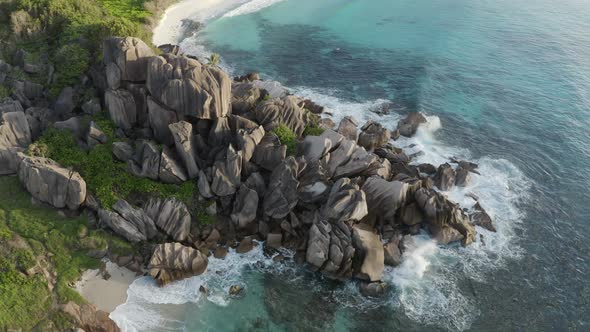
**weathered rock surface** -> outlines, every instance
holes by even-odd
[[[400,248],[399,248],[402,237],[401,234],[395,234],[388,243],[384,245],[384,264],[390,266],[397,266],[401,264],[402,258],[402,254]]]
[[[236,152],[234,148],[230,145],[227,150],[226,156],[225,160],[215,162],[213,170],[213,177],[211,185],[211,189],[214,194],[220,197],[231,195],[235,193],[241,182],[242,160],[242,155],[241,151]]]
[[[252,110],[256,107],[262,96],[262,90],[256,87],[250,82],[245,82],[243,83],[236,83],[232,85],[232,97],[231,101],[232,107],[232,113],[239,115],[246,113]]]
[[[86,184],[79,173],[73,171],[62,167],[57,163],[51,159],[39,157],[30,157],[23,154],[19,153],[17,158],[21,159],[18,169],[18,175],[21,182],[33,197],[41,201],[49,204],[57,208],[68,208],[72,210],[78,209],[84,202],[86,198]]]
[[[179,117],[187,116],[193,116],[200,119],[214,119],[227,116],[230,110],[231,102],[231,78],[219,68],[202,64],[196,60],[184,57],[167,54],[163,56],[150,58],[148,67],[147,86],[151,95],[162,104],[177,113]]]
[[[352,277],[352,261],[355,251],[352,245],[352,239],[350,227],[343,222],[336,222],[331,224],[323,219],[314,223],[310,229],[307,249],[306,254],[306,260],[315,270],[319,270],[330,278],[341,279],[346,279]]]
[[[359,136],[358,131],[358,125],[355,119],[351,117],[347,116],[342,119],[339,125],[337,132],[343,136],[347,139],[354,142],[357,142]]]
[[[154,221],[158,228],[175,240],[181,242],[187,240],[190,232],[191,218],[189,211],[185,204],[175,198],[166,199],[152,198],[146,204],[143,209],[150,218]]]
[[[175,156],[175,154],[168,146],[164,146],[161,153],[160,158],[160,166],[158,176],[158,178],[161,182],[171,184],[181,184],[189,179],[187,176],[185,171]]]
[[[147,101],[148,109],[148,119],[149,125],[153,132],[154,138],[159,142],[166,145],[170,145],[174,144],[174,139],[171,131],[170,130],[169,125],[178,122],[179,118],[176,113],[170,110],[163,107],[156,102],[149,96]]]
[[[271,133],[267,133],[256,147],[253,154],[252,159],[256,164],[265,169],[271,171],[281,164],[282,161],[285,160],[287,148],[286,146],[281,144],[279,138],[275,135]]]
[[[15,174],[18,170],[19,158],[17,154],[23,151],[31,142],[32,137],[29,125],[26,117],[24,111],[16,111],[14,112],[7,112],[1,113],[0,132],[0,175]],[[16,107],[6,107],[11,109]]]
[[[117,90],[105,90],[105,103],[111,119],[115,124],[116,126],[125,130],[131,130],[137,123],[136,105],[132,94],[126,90],[121,89]]]
[[[380,281],[384,270],[384,250],[379,236],[370,228],[363,224],[358,224],[353,227],[352,243],[355,248],[354,264],[355,276],[360,279],[374,282],[375,281]]]
[[[100,221],[109,227],[116,233],[124,237],[131,242],[137,242],[149,240],[158,234],[154,221],[143,210],[132,207],[129,203],[123,200],[118,200],[113,206],[113,211],[109,211],[101,208],[98,213]]]
[[[114,156],[119,160],[123,162],[127,162],[131,160],[132,160],[134,151],[132,147],[129,143],[125,142],[115,142],[112,144],[113,152]]]
[[[413,136],[416,132],[420,124],[428,122],[427,121],[423,114],[418,112],[410,112],[407,117],[403,119],[398,122],[397,128],[402,136],[409,137]]]
[[[109,313],[99,310],[93,304],[83,304],[79,305],[72,301],[71,301],[64,305],[60,309],[74,319],[75,323],[85,331],[88,332],[119,332],[120,330],[116,323],[109,318]]]
[[[236,134],[237,148],[242,151],[243,161],[248,163],[252,158],[256,148],[265,136],[265,129],[261,126],[259,126],[254,129],[247,130],[245,129],[239,129]]]
[[[278,219],[286,217],[298,203],[298,192],[299,181],[297,180],[300,166],[296,159],[292,157],[288,157],[278,166],[274,170],[271,175],[268,188],[263,203],[264,213],[268,216],[272,218]]]
[[[369,121],[360,129],[362,130],[358,139],[358,144],[363,147],[367,150],[373,150],[384,145],[389,141],[391,137],[391,133],[379,123],[373,121]]]
[[[452,188],[455,184],[455,180],[456,176],[455,171],[448,163],[444,163],[446,164],[440,165],[434,178],[434,183],[440,190],[446,191]]]
[[[304,156],[306,161],[310,163],[317,162],[323,157],[331,150],[332,146],[332,142],[330,139],[319,136],[307,136],[302,142],[300,146],[300,155]]]
[[[198,175],[199,171],[196,161],[196,152],[193,143],[192,125],[190,123],[183,121],[182,121],[168,125],[174,139],[176,150],[179,154],[187,171],[187,174],[190,179],[194,178]]]
[[[116,78],[126,81],[137,82],[146,81],[147,77],[147,66],[149,58],[155,55],[151,48],[140,39],[132,37],[118,38],[120,37],[113,37],[105,40],[103,45],[104,61],[107,65],[107,75],[110,71],[112,77],[107,76],[107,80],[109,81],[109,85],[114,84],[118,85]],[[111,66],[110,70],[108,66]]]
[[[167,243],[156,246],[148,265],[149,275],[156,279],[159,285],[163,286],[171,282],[202,274],[206,270],[208,263],[208,258],[198,250],[183,245],[179,243]]]
[[[239,190],[234,201],[233,212],[231,215],[232,221],[236,224],[238,228],[245,228],[252,222],[256,219],[258,205],[259,201],[259,197],[256,191],[251,189],[244,185],[242,185]]]
[[[255,118],[258,123],[263,126],[266,131],[271,131],[279,126],[279,124],[283,124],[292,130],[298,137],[302,135],[306,125],[304,118],[304,112],[297,103],[298,101],[294,96],[288,96],[287,97],[270,99],[259,104],[254,113]]]
[[[322,213],[328,220],[341,221],[361,221],[368,213],[366,197],[365,193],[359,189],[359,186],[347,178],[341,178],[333,186],[330,192],[327,202],[324,207]]]
[[[397,210],[405,204],[407,200],[408,185],[398,181],[389,182],[379,177],[374,176],[367,179],[362,188],[363,192],[365,192],[367,199],[367,206],[370,212],[388,221],[392,221]]]
[[[470,218],[472,222],[476,225],[484,228],[495,233],[496,229],[493,223],[492,219],[489,215],[484,209],[478,201],[473,208],[474,212],[470,214]]]

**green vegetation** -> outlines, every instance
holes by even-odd
[[[316,125],[312,124],[313,125],[308,125],[305,129],[303,133],[303,136],[320,136],[324,131],[324,129]]]
[[[10,94],[11,94],[9,89],[3,85],[0,85],[0,99],[2,99],[10,96]]]
[[[219,65],[220,61],[220,56],[216,53],[212,53],[208,59],[208,65],[215,66]]]
[[[95,195],[105,208],[109,208],[119,199],[123,199],[134,193],[150,193],[164,198],[175,197],[189,205],[197,186],[194,181],[188,181],[181,185],[165,184],[148,179],[134,176],[126,170],[127,164],[114,160],[112,153],[112,143],[115,139],[114,132],[114,124],[103,115],[94,118],[99,128],[110,138],[107,144],[95,146],[91,151],[86,151],[77,146],[76,139],[71,132],[59,130],[52,128],[48,129],[38,141],[29,148],[28,153],[32,155],[39,155],[53,159],[65,167],[71,167],[78,171],[86,181],[88,190]]]
[[[293,155],[296,153],[297,137],[296,135],[290,128],[283,124],[281,124],[272,131],[279,139],[282,145],[287,145],[287,155]]]
[[[52,306],[54,299],[59,303],[65,303],[72,300],[80,303],[84,300],[68,285],[79,278],[83,269],[100,267],[99,261],[86,255],[88,249],[104,249],[108,246],[128,253],[133,250],[130,244],[120,245],[123,241],[103,231],[80,231],[87,228],[88,219],[84,216],[73,218],[61,217],[55,209],[32,205],[30,196],[20,185],[17,177],[0,177],[0,252],[0,330],[7,328],[20,328],[24,330],[30,330],[51,313],[49,318],[58,329],[68,322],[67,317],[59,313],[52,313]],[[41,268],[56,272],[57,277],[54,292],[50,291],[45,277],[39,273],[28,276],[26,271],[39,264]]]

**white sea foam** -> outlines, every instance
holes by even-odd
[[[232,17],[249,14],[256,12],[273,5],[280,2],[284,1],[286,0],[253,0],[246,3],[235,9],[230,11],[223,16],[226,17]]]
[[[248,285],[242,283],[241,276],[245,268],[257,264],[257,269],[262,270],[271,268],[277,270],[284,266],[277,264],[273,264],[272,258],[266,257],[263,253],[263,247],[260,242],[252,251],[244,254],[236,254],[232,248],[225,259],[209,258],[207,272],[202,275],[178,281],[170,284],[165,287],[158,287],[153,278],[145,277],[138,279],[130,286],[127,292],[128,296],[127,302],[117,307],[110,315],[111,319],[125,332],[130,332],[152,330],[166,330],[175,331],[181,329],[183,321],[172,319],[174,313],[162,314],[160,305],[178,305],[190,303],[198,304],[205,300],[220,306],[226,306],[230,303],[229,288],[233,285],[240,285],[247,289]],[[200,290],[201,285],[209,290],[206,297]],[[289,256],[290,252],[284,251],[283,256]]]

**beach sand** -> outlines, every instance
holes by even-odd
[[[241,3],[246,2],[243,0],[183,0],[178,3],[168,8],[162,17],[158,25],[153,31],[153,37],[152,41],[154,45],[171,44],[175,44],[179,43],[179,39],[182,35],[182,21],[189,18],[201,22],[205,22],[235,7]]]
[[[81,280],[76,283],[76,290],[89,302],[93,304],[99,309],[109,313],[113,311],[117,306],[126,302],[127,298],[127,289],[137,277],[135,273],[126,268],[120,267],[113,263],[107,260],[106,265],[106,271],[110,276],[107,281],[104,279],[103,274],[100,270],[88,270],[83,273]]]

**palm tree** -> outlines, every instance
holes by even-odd
[[[220,62],[220,58],[219,54],[215,53],[212,53],[208,59],[208,65],[217,66]]]

